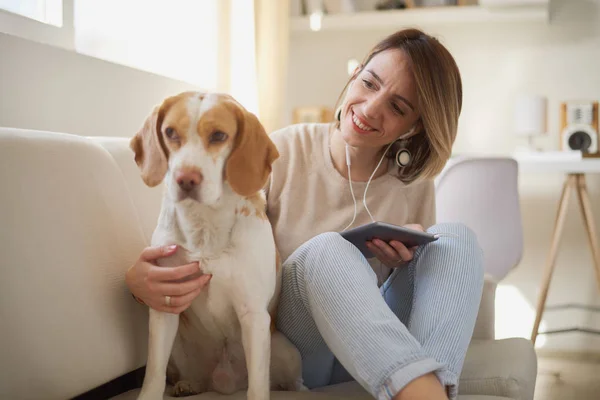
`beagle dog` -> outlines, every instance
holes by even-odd
[[[293,344],[275,328],[274,320],[281,283],[281,265],[276,248],[271,226],[265,213],[266,201],[262,191],[271,171],[271,165],[280,155],[256,117],[227,94],[185,92],[166,99],[146,120],[142,128],[130,141],[143,180],[150,188],[165,182],[161,211],[152,239],[152,246],[178,245],[178,251],[174,255],[158,260],[160,266],[171,267],[198,261],[200,266],[199,274],[212,274],[212,278],[187,310],[180,314],[160,312],[150,308],[148,354],[146,372],[139,399],[162,399],[169,382],[170,395],[181,396],[211,391],[228,394],[247,389],[247,398],[251,400],[267,400],[271,389],[306,390],[302,383],[300,354]]]

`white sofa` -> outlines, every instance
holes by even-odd
[[[133,300],[124,283],[124,273],[147,244],[156,221],[161,199],[161,189],[149,189],[142,183],[126,138],[91,138],[60,133],[0,128],[0,255],[2,275],[0,282],[0,399],[91,399],[105,398],[134,399],[137,392],[134,387],[140,384],[146,357],[147,333],[147,309]],[[532,400],[537,369],[536,357],[531,342],[523,339],[493,340],[494,283],[487,281],[476,328],[461,377],[460,400],[486,400],[499,399]],[[280,392],[273,395],[274,399],[314,399],[371,398],[355,383],[347,383],[309,392],[299,393]],[[206,394],[192,397],[196,399],[226,398],[237,399],[246,398],[243,393],[228,397]]]

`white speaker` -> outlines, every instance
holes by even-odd
[[[578,151],[588,155],[600,155],[599,144],[599,131],[598,102],[586,101],[580,101],[576,102],[565,102],[561,104],[561,125],[560,144],[561,150],[568,151]]]

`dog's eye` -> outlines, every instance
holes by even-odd
[[[221,131],[217,131],[213,133],[212,133],[209,140],[211,144],[212,143],[217,143],[225,141],[227,138],[228,137],[227,134]]]
[[[174,129],[171,127],[167,127],[165,130],[165,134],[169,139],[173,140],[177,140],[178,138],[178,136]]]

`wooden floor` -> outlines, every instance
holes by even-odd
[[[535,400],[596,400],[600,399],[600,362],[596,361],[589,361],[573,360],[561,358],[538,357],[538,374],[536,383]]]

